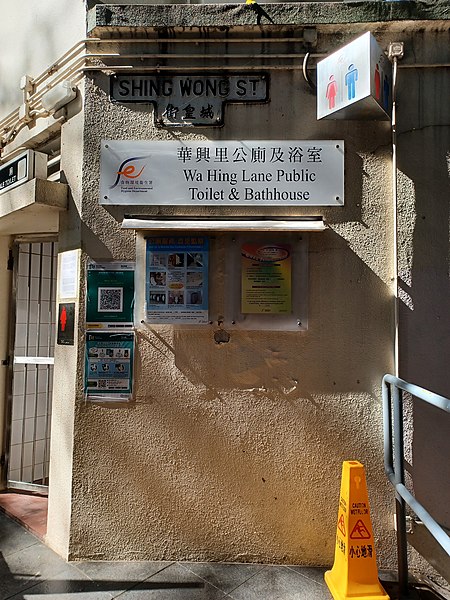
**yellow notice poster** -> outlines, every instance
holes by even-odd
[[[286,244],[250,244],[243,244],[241,249],[242,261],[241,265],[242,279],[241,312],[247,314],[289,314],[292,310],[291,256],[291,247]]]

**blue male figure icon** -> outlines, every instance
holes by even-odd
[[[348,71],[345,77],[345,84],[347,87],[348,96],[348,100],[355,98],[356,92],[356,82],[358,79],[358,71],[352,62],[348,67]]]

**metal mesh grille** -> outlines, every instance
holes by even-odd
[[[53,361],[55,337],[55,309],[56,263],[57,250],[55,242],[20,243],[16,279],[16,317],[13,374],[11,438],[9,460],[8,487],[29,487],[29,485],[48,485],[52,386],[53,378]]]

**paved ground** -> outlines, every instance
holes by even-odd
[[[333,600],[323,580],[324,569],[293,566],[278,566],[250,564],[155,562],[75,562],[67,563],[11,518],[0,512],[0,600],[109,600],[115,598],[128,600]],[[427,590],[415,591],[410,600],[446,600],[443,596],[432,594]],[[396,585],[388,581],[395,579],[395,574],[383,572],[383,583],[392,598],[397,598]]]
[[[4,514],[0,512],[0,600],[14,599],[31,600],[108,600],[114,598],[126,600],[316,600],[333,600],[323,580],[324,569],[297,567],[238,564],[159,562],[78,562],[66,563],[31,534]]]

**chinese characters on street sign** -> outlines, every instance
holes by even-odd
[[[110,97],[119,103],[152,103],[155,107],[154,116],[156,126],[173,127],[200,126],[221,126],[223,122],[223,104],[227,102],[265,102],[268,98],[268,75],[255,73],[248,75],[195,75],[177,76],[179,75],[126,74],[122,73],[111,76]]]

